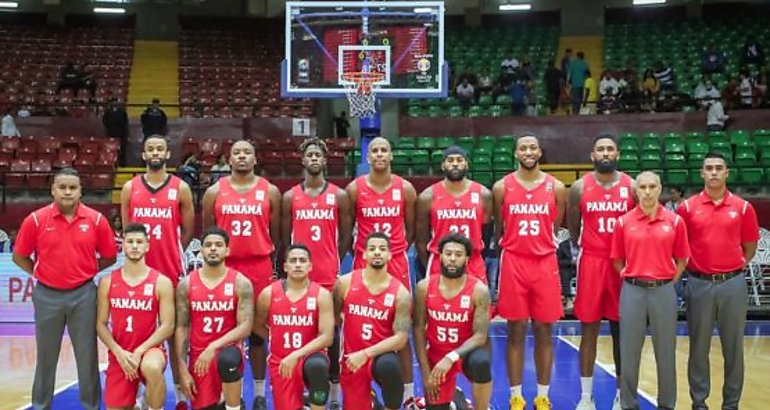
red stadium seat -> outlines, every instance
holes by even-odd
[[[8,153],[14,153],[20,146],[20,138],[14,137],[2,137],[0,144],[0,151]]]
[[[76,148],[68,147],[63,147],[58,150],[57,160],[67,161],[71,164],[77,157],[77,152]]]
[[[89,174],[87,178],[87,187],[90,189],[109,190],[114,188],[114,175],[107,173],[97,173],[95,174]]]
[[[273,176],[280,176],[283,172],[283,166],[284,158],[282,154],[273,150],[268,152],[261,152],[261,158],[259,162],[263,171],[267,174]]]
[[[31,161],[37,158],[37,151],[35,147],[29,146],[25,146],[19,148],[16,152],[16,158],[22,160]]]
[[[345,152],[333,151],[327,154],[327,170],[330,175],[340,176],[345,174],[346,164]]]
[[[298,152],[286,152],[284,155],[284,171],[287,176],[295,176],[301,174],[303,169],[302,162],[302,155]]]
[[[218,157],[221,147],[221,142],[211,139],[205,139],[200,145],[200,153],[204,156],[211,156]]]
[[[50,181],[52,166],[50,160],[44,159],[37,159],[31,162],[31,174],[27,175],[26,182],[29,187],[36,188],[43,188],[49,185]]]
[[[199,142],[192,137],[188,137],[183,141],[182,146],[182,158],[186,158],[191,154],[199,154],[200,150]]]
[[[30,170],[30,162],[25,160],[15,159],[10,163],[9,173],[6,174],[5,184],[9,187],[14,187],[16,188],[25,186],[25,179],[26,175]]]
[[[87,159],[79,158],[74,161],[73,162],[73,166],[78,172],[85,173],[90,173],[93,168],[94,162],[95,161]]]

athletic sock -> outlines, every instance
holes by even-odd
[[[409,399],[414,397],[414,383],[405,383],[404,386],[403,402],[405,402]]]
[[[175,390],[176,402],[178,403],[187,401],[187,397],[185,395],[182,391],[179,384],[175,384]]]
[[[339,402],[340,383],[332,383],[334,382],[330,383],[329,398],[329,402]]]
[[[538,384],[537,387],[537,396],[548,397],[549,389],[549,385],[544,385]]]
[[[264,379],[258,380],[260,379],[255,379],[254,382],[254,393],[256,397],[263,397],[263,399],[266,395],[265,390],[265,381]]]
[[[592,377],[580,377],[581,385],[582,396],[590,398],[592,395],[592,390],[593,382]]]
[[[511,386],[510,389],[510,393],[511,397],[522,396],[522,385],[517,385],[515,386]]]
[[[240,404],[236,406],[233,406],[225,405],[225,409],[228,410],[240,410],[241,408]]]

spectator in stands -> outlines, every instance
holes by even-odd
[[[562,299],[564,307],[568,309],[573,306],[571,287],[571,280],[576,277],[576,265],[579,252],[579,246],[576,240],[570,237],[559,244],[557,251],[558,262],[561,281]]]
[[[747,70],[742,70],[740,74],[739,91],[741,103],[741,107],[745,109],[753,108],[754,104],[754,81],[749,74]]]
[[[218,162],[211,167],[211,184],[213,184],[221,178],[230,174],[231,168],[228,162],[228,158],[226,154],[221,154],[218,158]]]
[[[27,118],[31,116],[32,115],[31,111],[31,107],[28,105],[24,105],[18,110],[17,114],[17,118]]]
[[[457,86],[456,91],[456,97],[460,106],[461,106],[464,111],[467,111],[473,102],[475,95],[475,90],[473,86],[469,82],[467,77],[462,80],[460,85]]]
[[[97,84],[94,77],[93,71],[86,65],[82,65],[76,68],[77,76],[79,83],[78,87],[83,88],[89,91],[91,97],[94,97],[96,93]]]
[[[200,165],[197,157],[195,153],[191,153],[185,158],[177,169],[177,175],[192,188],[196,190],[199,184]]]
[[[160,107],[160,102],[158,98],[154,98],[151,105],[147,108],[141,116],[141,121],[144,137],[146,138],[151,135],[165,135],[167,131],[167,117],[164,111]]]
[[[641,90],[644,98],[643,109],[654,112],[656,103],[660,90],[660,82],[651,69],[647,69],[644,74],[642,81]]]
[[[521,79],[517,79],[510,89],[511,103],[511,114],[515,116],[520,116],[525,114],[527,109],[528,99],[527,100],[528,90],[525,81]]]
[[[591,115],[596,114],[598,99],[599,101],[598,86],[596,82],[592,77],[590,70],[586,70],[585,73],[584,94],[582,107],[580,111],[580,115]]]
[[[707,131],[724,131],[726,122],[729,120],[729,116],[725,114],[724,107],[721,101],[717,100],[711,100],[709,103],[709,107],[707,113]]]
[[[570,60],[568,75],[568,83],[570,87],[570,99],[572,107],[572,114],[577,116],[584,101],[585,93],[586,72],[588,71],[588,66],[585,60],[585,54],[581,51],[577,51],[577,58]]]
[[[694,91],[693,97],[695,98],[697,104],[702,107],[708,108],[708,101],[712,100],[716,100],[720,99],[720,92],[718,88],[714,85],[710,74],[704,74],[702,79],[696,87]]]
[[[729,110],[737,109],[741,106],[740,89],[740,78],[734,77],[729,79],[726,85],[723,89],[721,93],[722,97],[722,102],[724,109]]]
[[[654,72],[654,75],[660,83],[660,90],[663,92],[671,92],[675,91],[676,87],[675,78],[675,74],[673,69],[665,65],[661,60],[656,63],[656,68]]]
[[[559,104],[559,97],[564,84],[564,74],[559,68],[555,66],[555,61],[550,59],[549,65],[545,72],[543,82],[545,84],[546,94],[546,103],[549,109],[550,114],[555,114]]]
[[[518,77],[522,79],[527,82],[532,82],[534,79],[534,71],[532,66],[531,59],[526,55],[522,60],[521,65],[518,71]]]
[[[117,209],[112,209],[109,214],[110,223],[112,228],[115,235],[115,241],[118,252],[122,252],[123,238],[123,228],[122,221],[120,213]]]
[[[708,47],[702,54],[702,73],[719,73],[724,72],[726,61],[726,55],[724,51],[717,48],[714,42],[710,42]]]
[[[619,93],[620,85],[613,72],[609,70],[605,70],[602,75],[599,85],[599,95],[604,98],[605,96],[615,98]]]
[[[15,123],[14,115],[15,111],[13,107],[11,107],[6,110],[6,114],[2,119],[1,136],[6,137],[16,137],[21,136],[21,134]]]
[[[475,88],[476,87],[478,83],[478,79],[476,75],[467,67],[463,70],[463,73],[459,76],[458,80],[461,84],[466,79],[468,83]]]
[[[346,111],[343,110],[338,117],[334,117],[333,121],[337,138],[348,138],[348,130],[350,126]]]
[[[571,48],[567,48],[560,62],[560,68],[564,74],[565,76],[569,73],[570,65],[571,61],[573,57],[572,54],[573,50]],[[566,77],[565,80],[566,82]]]
[[[518,70],[520,66],[519,61],[513,56],[509,57],[511,58],[506,59],[501,62],[501,71],[511,74],[515,74]]]
[[[740,65],[745,66],[751,64],[761,67],[764,66],[765,60],[764,48],[762,44],[758,42],[755,37],[749,37],[744,45],[740,60]]]
[[[640,90],[640,85],[636,76],[636,70],[630,71],[627,69],[622,72],[623,77],[622,81],[619,81],[620,85],[620,94],[618,98],[620,109],[624,112],[634,112],[640,110],[642,97]]]
[[[484,67],[478,77],[478,82],[476,88],[477,98],[483,95],[491,94],[494,84],[488,68]]]
[[[766,106],[768,102],[768,71],[767,67],[762,67],[757,77],[756,85],[757,93],[759,101],[759,106]]]
[[[71,89],[73,92],[73,94],[77,94],[81,84],[78,71],[75,66],[72,62],[67,62],[60,72],[60,77],[56,92],[59,94],[62,90],[67,89]]]
[[[678,185],[673,185],[669,187],[669,191],[670,199],[664,204],[665,208],[672,212],[676,212],[676,209],[685,201],[683,188]]]
[[[6,241],[0,242],[0,253],[13,253],[13,247],[18,231],[17,229],[11,229],[8,233],[8,238]]]
[[[105,128],[105,132],[107,136],[112,137],[119,138],[122,142],[126,140],[128,136],[128,118],[126,110],[118,101],[116,97],[110,97],[107,103],[103,116],[102,121]]]

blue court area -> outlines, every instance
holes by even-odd
[[[560,336],[579,336],[579,323],[565,321],[559,324],[554,330],[554,344],[555,362],[552,375],[550,396],[555,409],[573,409],[580,397],[579,364],[577,347],[564,340]],[[502,322],[492,324],[490,332],[493,360],[493,382],[494,386],[492,404],[494,410],[508,409],[509,391],[505,359],[506,325]],[[609,410],[615,393],[616,383],[614,375],[597,365],[594,376],[595,382],[594,394],[598,410]],[[534,362],[532,358],[535,339],[530,335],[528,339],[524,377],[524,396],[530,404],[536,393],[536,383]],[[74,385],[57,395],[53,404],[53,408],[78,408],[78,387]],[[244,380],[244,396],[249,410],[253,399],[253,380],[249,366],[247,365]],[[170,371],[166,371],[169,389],[166,409],[173,409],[173,395]],[[420,373],[415,360],[415,376],[416,394],[422,395]],[[470,398],[470,387],[465,379],[461,377],[460,385]],[[649,401],[642,399],[642,409],[656,409]],[[268,388],[268,405],[273,402]],[[608,334],[608,329],[604,329],[602,334]]]

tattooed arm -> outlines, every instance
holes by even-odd
[[[254,300],[253,289],[250,281],[245,276],[238,274],[235,285],[238,293],[238,303],[236,317],[237,326],[221,337],[210,344],[209,347],[216,350],[225,346],[241,342],[252,333],[254,310]]]
[[[364,349],[368,357],[375,357],[384,353],[389,352],[397,351],[403,348],[408,341],[408,337],[409,331],[412,325],[411,317],[412,309],[412,302],[410,294],[402,284],[399,289],[396,302],[395,318],[393,324],[393,336],[387,338],[376,344]]]
[[[455,351],[460,357],[463,357],[474,349],[485,345],[487,341],[489,322],[489,312],[491,301],[488,287],[480,282],[475,285],[473,293],[474,312],[473,317],[473,335],[457,348]]]

